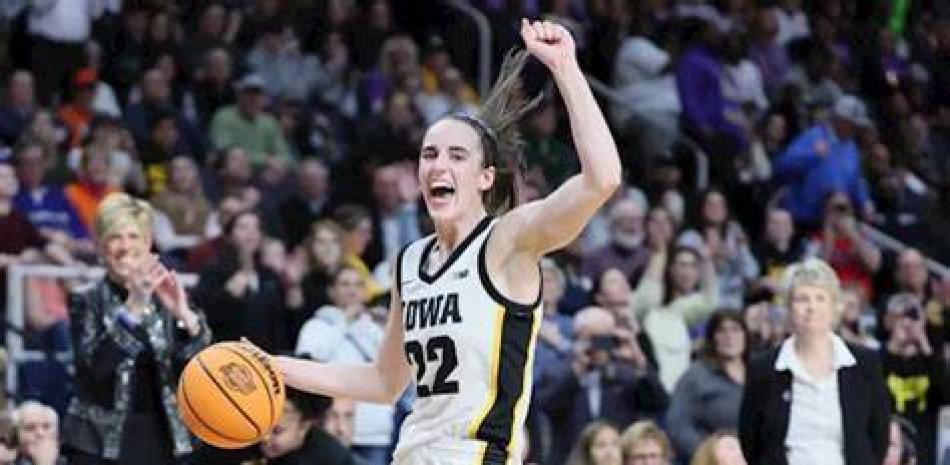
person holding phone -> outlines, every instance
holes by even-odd
[[[542,411],[551,421],[553,438],[549,463],[558,465],[563,463],[583,426],[594,420],[604,420],[622,426],[643,418],[653,418],[664,411],[668,404],[668,396],[659,379],[656,371],[630,331],[618,324],[614,313],[599,307],[588,307],[578,312],[574,319],[575,342],[572,358],[542,374],[538,381],[538,401]]]
[[[928,465],[935,463],[935,443],[939,408],[950,400],[945,368],[939,353],[935,353],[926,330],[926,316],[919,298],[909,293],[898,293],[888,300],[887,311],[893,323],[891,332],[882,359],[884,374],[895,413],[907,419],[917,431],[918,465]]]

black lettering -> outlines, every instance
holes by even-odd
[[[447,296],[440,320],[440,324],[444,326],[451,317],[451,323],[460,323],[462,320],[459,312],[458,303],[458,293],[452,293]]]
[[[405,327],[406,330],[411,330],[415,329],[416,323],[416,315],[417,311],[418,301],[410,301],[406,307],[404,311]]]
[[[439,298],[433,297],[420,302],[421,307],[419,311],[420,315],[420,328],[432,327],[436,325],[438,320],[438,313],[441,302],[441,295]]]

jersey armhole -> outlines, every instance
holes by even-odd
[[[412,244],[412,242],[402,247],[397,256],[395,267],[395,281],[394,285],[398,292],[400,300],[401,298],[402,300],[403,292],[402,286],[403,282],[402,276],[403,260],[404,255],[407,250]]]
[[[538,264],[539,282],[539,289],[538,294],[534,302],[527,304],[514,301],[501,293],[494,284],[488,272],[486,259],[488,244],[493,229],[489,229],[478,253],[477,265],[479,277],[482,285],[494,301],[503,306],[506,310],[513,311],[517,313],[530,313],[540,304],[542,295],[543,285],[543,276],[541,273],[540,263]]]

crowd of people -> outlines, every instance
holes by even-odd
[[[833,387],[858,393],[834,410],[844,419],[845,463],[943,464],[950,460],[937,446],[938,412],[950,402],[947,367],[950,362],[950,277],[931,274],[927,260],[950,263],[950,243],[942,236],[950,210],[950,10],[941,1],[774,0],[522,1],[470,0],[491,22],[494,63],[516,42],[520,17],[543,17],[567,26],[574,36],[584,71],[613,87],[617,98],[603,101],[624,162],[624,184],[576,241],[542,261],[544,316],[535,353],[526,462],[548,465],[718,464],[773,463],[778,450],[829,426],[807,410],[826,406],[827,385],[810,379],[811,367],[839,374]],[[71,362],[1,360],[21,374],[14,409],[0,421],[0,463],[64,464],[66,449],[101,434],[107,448],[84,451],[113,461],[128,457],[118,444],[124,429],[104,428],[97,398],[75,398],[76,392],[126,392],[119,410],[149,429],[150,417],[166,411],[175,389],[140,392],[127,381],[142,374],[130,364],[141,352],[184,357],[199,343],[246,338],[266,351],[336,362],[369,362],[381,346],[395,259],[403,247],[433,231],[420,196],[416,165],[425,128],[443,116],[478,108],[472,27],[452,8],[399,0],[13,1],[0,4],[0,82],[0,306],[7,305],[5,269],[14,264],[49,263],[84,269],[101,264],[117,276],[135,275],[122,266],[125,249],[157,254],[149,272],[197,276],[185,303],[174,288],[148,289],[175,318],[155,319],[145,305],[114,321],[157,335],[164,321],[174,343],[143,349],[78,311],[75,283],[33,276],[24,282],[26,326],[21,329],[27,348],[54,354],[81,344],[73,364],[111,380],[75,379]],[[287,410],[271,436],[257,447],[228,452],[193,445],[180,425],[158,431],[162,454],[196,463],[387,463],[413,390],[391,407],[290,392]],[[546,95],[524,122],[522,203],[544,196],[578,170],[564,109],[541,69],[528,66],[524,88]],[[813,257],[828,263],[841,285],[820,277],[813,280],[835,292],[835,307],[826,322],[797,321],[787,286],[791,267]],[[120,210],[148,232],[148,241],[129,232],[110,259],[99,231],[128,226],[102,224],[102,200],[122,192]],[[831,334],[848,349],[826,353],[810,349],[808,331]],[[865,223],[902,240],[909,246],[894,252],[875,245]],[[129,296],[106,285],[82,296],[85,305]],[[709,160],[709,183],[699,187],[693,155],[701,151]],[[168,360],[150,372],[168,382],[179,367]],[[740,412],[773,411],[777,417],[740,416]],[[852,430],[863,421],[869,432],[857,439]],[[105,350],[96,334],[113,335]]]

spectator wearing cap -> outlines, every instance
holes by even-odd
[[[236,146],[246,150],[252,163],[258,166],[275,161],[287,164],[292,161],[289,147],[275,118],[264,111],[266,100],[264,92],[266,86],[260,75],[248,74],[236,83],[237,103],[219,109],[212,118],[210,132],[213,145],[219,149]]]
[[[35,89],[33,76],[28,70],[16,70],[10,74],[4,101],[0,105],[0,144],[13,146],[32,119],[37,107],[35,99]]]
[[[823,214],[824,201],[831,193],[843,192],[866,218],[873,210],[868,184],[861,171],[861,158],[855,138],[858,129],[872,127],[864,103],[855,97],[846,94],[835,102],[831,122],[818,124],[806,130],[791,142],[788,148],[777,157],[773,165],[776,179],[787,189],[782,202],[791,213],[797,224],[809,230],[813,230],[820,225]]]
[[[78,147],[89,132],[94,113],[92,105],[95,95],[95,88],[99,78],[97,72],[91,68],[82,68],[76,72],[73,78],[71,87],[72,93],[69,102],[59,107],[57,115],[66,126],[69,132],[68,147],[73,148]]]
[[[890,412],[881,366],[876,354],[864,348],[847,344],[833,333],[836,320],[840,319],[840,285],[834,270],[820,259],[808,259],[790,270],[787,277],[792,336],[775,349],[755,358],[749,363],[739,419],[739,434],[745,459],[751,464],[800,465],[860,465],[881,463],[887,450]]]
[[[910,293],[898,293],[887,301],[887,313],[892,322],[892,329],[882,359],[884,374],[895,412],[909,420],[918,431],[918,465],[931,465],[936,463],[935,442],[937,435],[937,419],[940,408],[950,402],[950,387],[945,366],[939,353],[935,351],[929,340],[926,329],[926,313],[919,298]]]

